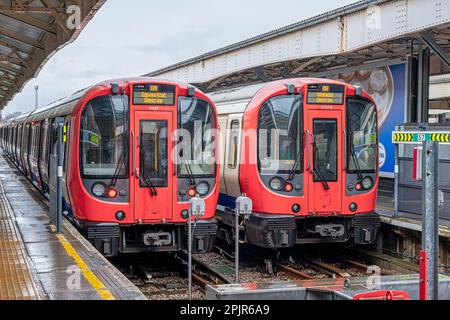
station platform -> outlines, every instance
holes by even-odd
[[[55,234],[47,213],[48,209],[41,194],[1,155],[0,160],[0,300],[145,300],[145,296],[122,274],[87,241],[81,235],[68,221],[63,221],[63,234]]]
[[[381,222],[385,224],[390,225],[397,227],[414,231],[421,232],[422,230],[422,218],[420,215],[403,212],[399,212],[399,217],[394,219],[394,201],[393,197],[383,195],[379,195],[377,201],[377,206],[376,211],[381,217]],[[444,238],[450,239],[450,221],[445,219],[440,219],[439,222],[440,226],[439,231],[440,236]]]

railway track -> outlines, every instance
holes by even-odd
[[[195,256],[192,257],[193,271],[192,276],[193,280],[201,287],[202,291],[204,291],[207,285],[220,284],[229,284],[231,283],[230,279],[216,270],[213,266],[206,263]],[[179,252],[175,255],[175,259],[178,259],[181,264],[183,271],[187,273],[188,265],[188,257],[187,253],[183,252]]]
[[[339,251],[333,249],[329,252],[325,250],[319,253],[305,249],[300,252],[296,250],[285,251],[277,255],[267,251],[255,250],[248,250],[243,246],[240,259],[240,266],[241,282],[265,282],[294,281],[359,277],[368,275],[374,267],[366,262],[374,263],[369,253],[366,257],[359,250],[356,256],[351,249]],[[145,294],[151,299],[187,299],[187,262],[188,258],[185,251],[170,255],[165,255],[158,266],[146,268],[144,264],[157,259],[151,259],[144,261],[134,262],[133,275]],[[193,268],[194,300],[204,299],[205,288],[209,285],[229,284],[234,283],[234,252],[223,245],[218,245],[213,253],[202,255],[193,255]],[[397,267],[392,269],[381,269],[381,275],[402,274]],[[410,274],[409,269],[405,268],[403,273]],[[404,261],[398,261],[398,266],[403,265]],[[169,270],[165,270],[166,266],[170,266]]]

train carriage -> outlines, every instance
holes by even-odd
[[[218,124],[215,106],[204,94],[194,87],[178,83],[148,78],[132,78],[106,81],[78,92],[73,95],[29,114],[23,115],[2,125],[2,146],[5,153],[42,193],[48,197],[51,180],[50,159],[56,148],[56,121],[63,121],[65,134],[63,178],[63,201],[64,213],[105,256],[115,256],[119,253],[162,252],[182,250],[186,248],[186,227],[190,198],[198,196],[205,200],[206,208],[205,215],[196,222],[193,237],[193,247],[195,252],[206,252],[212,250],[218,223],[214,218],[219,192],[219,165],[215,159],[217,139],[214,132]],[[192,145],[178,130],[196,138],[194,152],[188,152]]]
[[[233,238],[235,199],[244,193],[253,200],[253,214],[242,219],[243,229],[241,236],[248,243],[265,248],[277,249],[291,247],[297,244],[326,243],[338,243],[373,244],[380,224],[380,218],[375,212],[378,183],[378,144],[377,111],[374,101],[362,89],[337,81],[305,78],[301,79],[288,79],[218,92],[210,94],[218,109],[221,134],[221,178],[218,217],[220,224],[219,236],[229,241]]]

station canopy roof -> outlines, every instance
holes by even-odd
[[[36,76],[46,62],[55,52],[76,39],[79,34],[104,3],[104,0],[0,0],[0,110],[21,90],[28,80]]]
[[[208,92],[291,77],[311,76],[318,77],[370,68],[393,60],[403,61],[419,50],[419,46],[434,47],[442,55],[446,55],[447,62],[445,66],[447,71],[450,63],[450,1],[434,0],[365,0],[289,25],[173,65],[151,72],[145,75],[192,83]]]

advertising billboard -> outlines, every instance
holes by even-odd
[[[332,76],[331,78],[345,81],[345,82],[360,86],[367,92],[368,92],[377,104],[379,117],[378,120],[379,124],[380,152],[380,169],[382,177],[394,178],[394,166],[395,149],[392,143],[392,133],[397,125],[405,123],[406,119],[406,63],[385,66],[346,73],[342,73]]]

